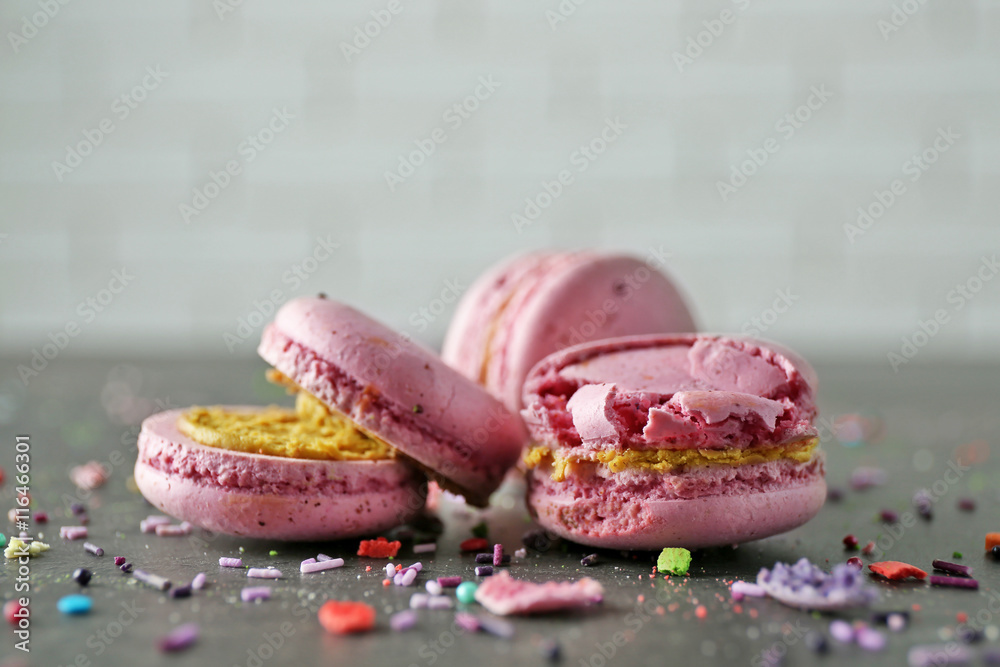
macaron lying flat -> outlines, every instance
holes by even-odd
[[[135,469],[135,482],[147,500],[166,513],[215,532],[241,536],[285,540],[328,540],[357,536],[385,530],[408,520],[423,506],[426,482],[423,474],[374,445],[366,449],[362,444],[353,454],[331,447],[326,458],[317,453],[309,458],[251,453],[244,448],[261,447],[278,454],[285,438],[267,438],[281,430],[277,425],[298,424],[295,412],[273,408],[228,406],[212,409],[218,418],[196,420],[195,427],[201,436],[214,437],[215,446],[205,446],[182,432],[191,430],[191,414],[205,416],[205,409],[175,410],[160,413],[145,420],[138,440],[139,456]],[[242,443],[230,437],[236,430],[222,428],[224,418],[242,420],[248,427],[244,433],[256,433],[256,443]]]
[[[520,409],[522,385],[531,368],[544,357],[563,348],[591,341],[628,335],[695,331],[694,322],[680,294],[667,277],[646,262],[631,256],[593,252],[545,252],[516,256],[501,263],[480,276],[461,299],[444,341],[442,359],[488,389],[514,411]]]
[[[739,543],[781,533],[805,523],[820,510],[826,496],[824,461],[814,426],[816,375],[807,362],[779,345],[742,338],[690,334],[628,337],[577,346],[547,357],[534,368],[525,383],[523,413],[534,442],[524,457],[529,470],[529,506],[541,525],[566,538],[583,544],[618,549],[654,549],[671,546],[691,548]]]
[[[417,465],[445,488],[462,494],[470,503],[483,506],[518,457],[527,435],[521,419],[480,387],[441,361],[434,353],[346,305],[322,298],[298,298],[284,305],[264,331],[258,353],[299,388],[320,400],[334,412],[344,415],[366,433],[389,444],[399,457]]]

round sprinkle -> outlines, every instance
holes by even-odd
[[[459,602],[463,604],[470,604],[475,602],[475,594],[478,588],[477,583],[470,581],[460,583],[456,590],[456,596]]]
[[[28,612],[27,608],[23,607],[22,606],[17,599],[12,599],[3,604],[3,615],[6,621],[12,625],[18,625],[21,618],[27,618]]]
[[[863,563],[860,558],[855,556],[850,558],[846,561],[849,566],[855,567],[859,571],[863,569]]]
[[[89,597],[82,595],[69,595],[60,599],[57,603],[57,607],[60,612],[70,615],[77,615],[86,614],[90,612],[93,606],[93,601]]]
[[[73,580],[82,586],[88,585],[92,577],[92,572],[85,568],[77,568],[72,575]]]
[[[991,554],[994,559],[1000,560],[1000,545],[997,545],[992,547],[990,551]]]
[[[857,550],[859,543],[857,537],[852,534],[849,534],[844,537],[842,541],[846,549],[851,550]]]

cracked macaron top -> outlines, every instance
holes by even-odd
[[[516,460],[527,437],[520,418],[470,380],[442,362],[433,352],[348,306],[325,298],[298,298],[284,305],[265,329],[258,352],[272,366],[296,385],[334,410],[350,418],[360,428],[392,446],[401,455],[419,466],[445,487],[464,495],[470,503],[484,505]]]
[[[690,334],[627,337],[577,346],[546,357],[532,370],[525,383],[522,414],[536,443],[579,451],[626,450],[706,450],[743,449],[816,440],[817,432],[814,427],[816,375],[809,363],[781,345],[740,337]]]

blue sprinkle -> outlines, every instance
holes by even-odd
[[[89,613],[92,609],[93,603],[90,597],[83,595],[69,595],[60,599],[57,604],[57,608],[61,613],[76,615]]]

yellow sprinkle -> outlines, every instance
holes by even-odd
[[[668,450],[664,449],[584,452],[569,454],[558,453],[544,445],[534,445],[524,454],[524,462],[530,468],[546,465],[552,466],[551,478],[555,481],[564,481],[568,467],[580,465],[604,465],[612,474],[628,470],[641,469],[661,473],[668,473],[693,466],[723,465],[732,466],[761,463],[782,459],[807,462],[811,459],[813,451],[818,444],[818,438],[810,438],[784,445],[767,445],[741,449],[700,449]]]

